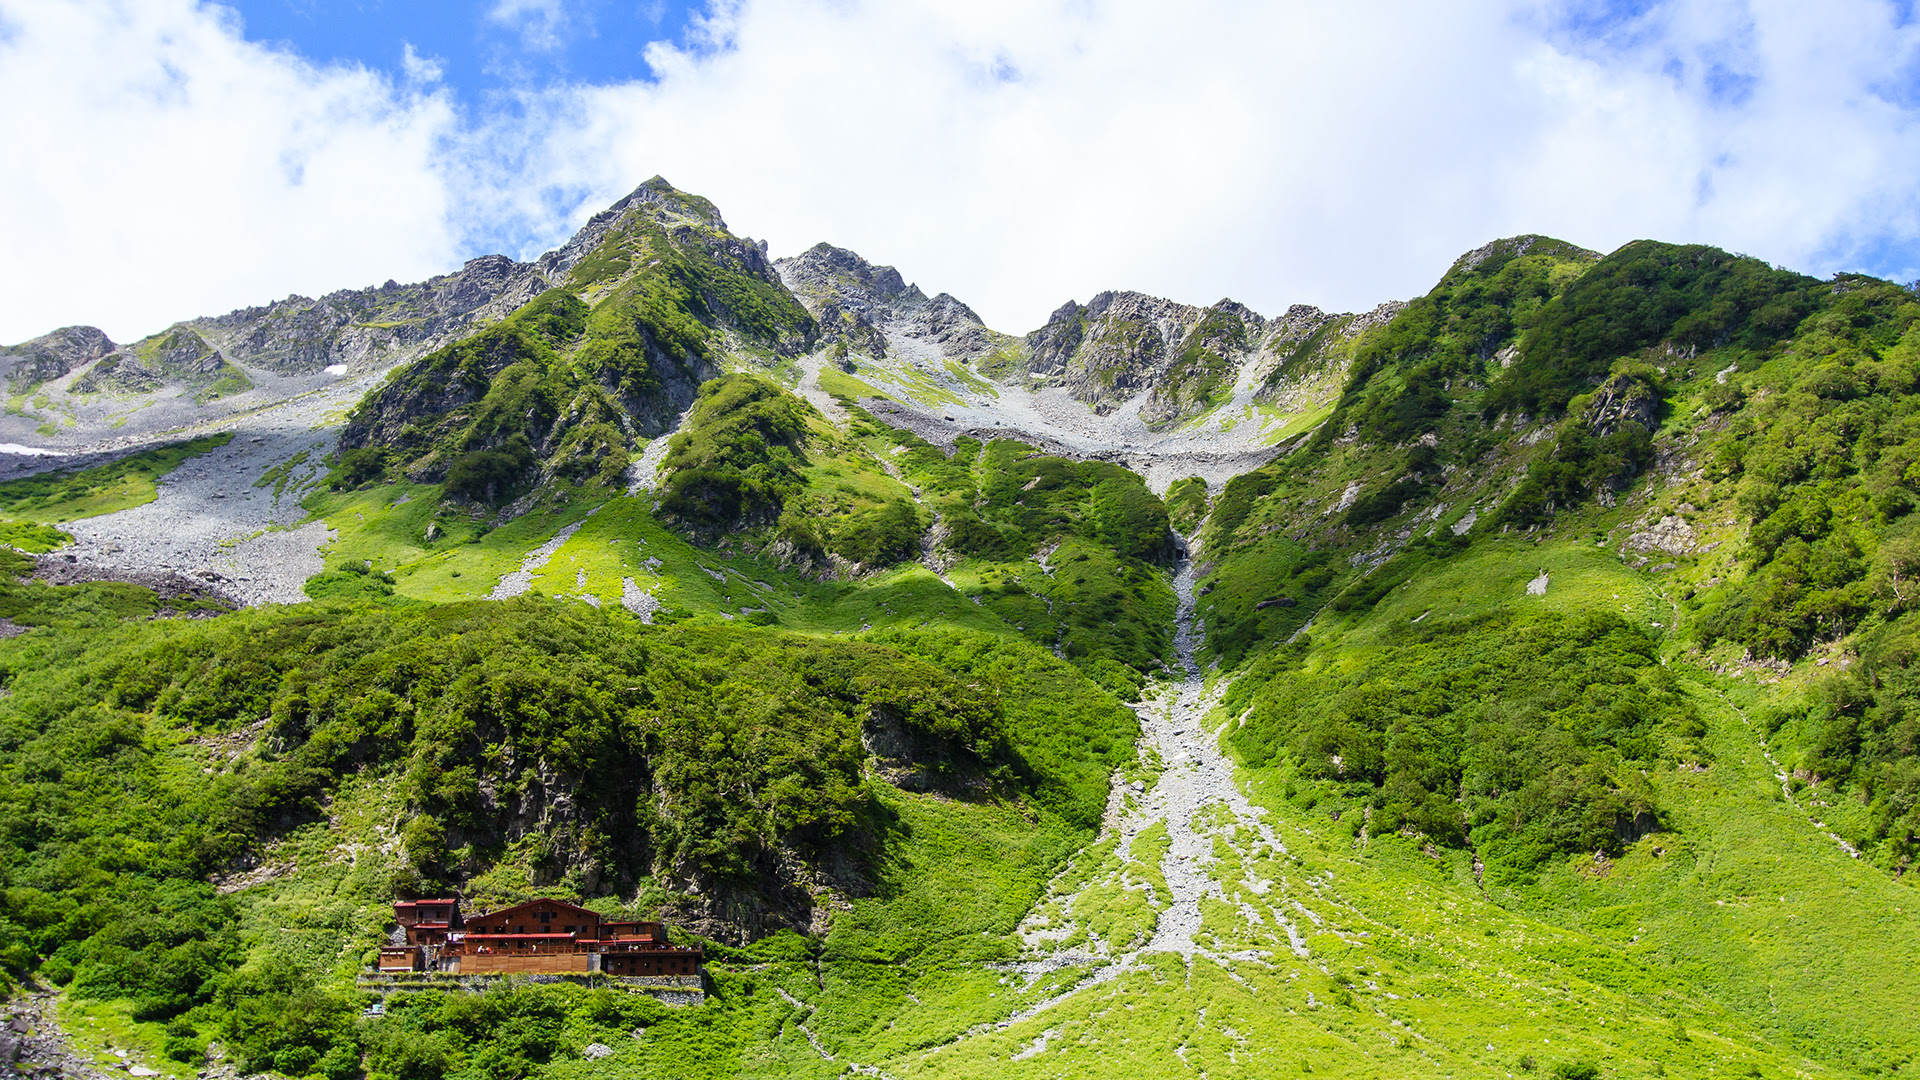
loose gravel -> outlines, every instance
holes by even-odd
[[[333,386],[235,419],[230,428],[236,435],[226,446],[190,459],[157,482],[158,498],[153,503],[106,515],[61,524],[76,540],[58,553],[105,575],[174,574],[203,581],[244,605],[304,602],[303,582],[325,568],[319,549],[332,535],[323,523],[298,524],[308,515],[298,502],[326,472],[325,460],[337,444],[337,417],[367,390],[371,378]],[[254,486],[269,469],[304,453],[308,456],[276,494],[275,485]]]

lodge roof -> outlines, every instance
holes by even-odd
[[[397,908],[404,907],[427,906],[444,906],[458,904],[460,900],[455,899],[428,899],[405,901],[396,901],[393,906]]]
[[[498,909],[488,912],[471,916],[469,921],[480,922],[502,917],[511,912],[544,905],[579,913],[590,916],[597,922],[600,918],[599,914],[588,909],[561,900],[548,898],[538,898]]]

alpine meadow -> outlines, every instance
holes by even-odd
[[[131,345],[73,326],[1,350],[0,517],[0,815],[0,1073],[399,1080],[645,1078],[1890,1077],[1920,1061],[1920,290],[1855,273],[1816,278],[1711,247],[1638,240],[1607,254],[1528,234],[1464,253],[1425,295],[1358,313],[1197,306],[1123,290],[1066,302],[1024,336],[989,329],[967,304],[827,243],[786,258],[731,230],[715,205],[656,176],[530,263],[491,255],[448,275],[190,318]],[[697,974],[617,972],[697,956]]]

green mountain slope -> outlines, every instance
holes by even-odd
[[[25,555],[1,568],[0,711],[0,958],[9,979],[59,987],[74,1037],[191,1076],[211,1045],[240,1067],[296,1077],[1382,1076],[1870,1076],[1909,1071],[1920,1048],[1920,910],[1908,871],[1920,841],[1920,751],[1911,668],[1920,301],[1906,288],[1849,275],[1821,282],[1712,249],[1638,242],[1604,256],[1540,236],[1501,240],[1462,257],[1428,295],[1364,318],[1189,308],[1151,344],[1122,324],[1165,303],[1120,293],[1028,340],[1106,409],[1136,390],[1173,426],[1233,399],[1304,393],[1276,458],[1220,485],[1180,479],[1158,495],[1128,467],[993,429],[906,431],[841,368],[819,367],[836,343],[877,362],[939,330],[969,380],[1008,372],[970,311],[822,246],[783,271],[834,324],[823,332],[754,243],[735,238],[707,202],[653,181],[604,217],[565,280],[498,322],[398,370],[350,415],[329,478],[303,504],[335,532],[309,605],[218,613],[125,584],[29,582]],[[399,994],[375,1017],[354,985],[399,895],[454,889],[483,905],[542,893],[628,916],[663,916],[709,948],[709,998],[686,1009],[603,990],[532,984]],[[31,480],[0,500],[63,520]]]

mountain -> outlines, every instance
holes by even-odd
[[[897,350],[915,350],[923,355],[967,363],[978,359],[1000,346],[1005,337],[988,329],[968,306],[944,292],[930,299],[916,286],[908,284],[892,266],[875,267],[855,253],[822,243],[799,255],[774,262],[784,284],[821,324],[823,337],[836,345],[864,353],[877,361]]]
[[[702,199],[654,178],[533,263],[482,259],[452,277],[190,321],[129,347],[72,327],[9,349],[8,377],[74,410],[39,446],[90,456],[18,459],[0,507],[0,962],[42,1024],[24,1039],[36,1064],[117,1048],[154,1068],[354,1077],[1185,1075],[1888,1076],[1916,1060],[1920,685],[1915,685],[1920,296],[1858,274],[1816,279],[1705,246],[1637,241],[1605,255],[1541,235],[1500,238],[1460,257],[1427,294],[1358,314],[1193,305],[1117,290],[1067,304],[1025,336],[991,330],[961,301],[827,243],[776,261]],[[556,983],[394,994],[372,1015],[360,984],[396,896],[457,893],[480,905],[555,894],[625,918],[663,918],[709,958],[702,1005]],[[193,419],[190,442],[115,432],[106,400]]]
[[[529,476],[623,487],[630,440],[659,435],[690,405],[701,382],[720,374],[726,361],[765,364],[804,349],[818,333],[814,322],[780,285],[760,246],[733,236],[712,206],[655,178],[599,216],[550,265],[557,283],[498,323],[418,361],[369,395],[350,415],[340,437],[342,451],[390,455],[390,467],[419,480],[448,480],[451,492],[498,502],[527,485]]]

